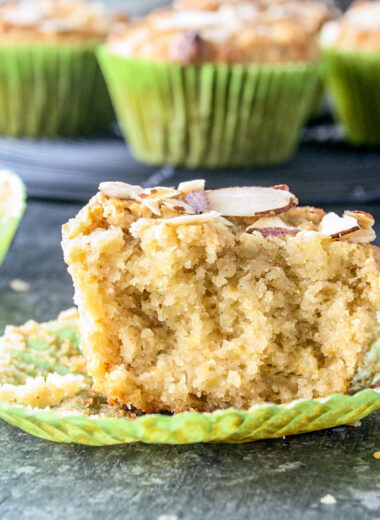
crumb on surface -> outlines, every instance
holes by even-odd
[[[336,504],[336,500],[334,496],[330,494],[328,494],[326,495],[320,499],[320,502],[325,505],[332,505]]]
[[[14,279],[9,282],[9,286],[12,291],[16,293],[22,293],[27,292],[31,289],[29,283],[23,280],[19,279]]]
[[[380,459],[380,451],[375,451],[373,455],[375,459]]]

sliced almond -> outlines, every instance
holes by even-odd
[[[353,243],[368,244],[374,240],[376,239],[376,234],[374,230],[372,229],[361,229],[359,230],[349,234],[344,237],[345,239],[346,240]]]
[[[141,204],[148,208],[154,214],[158,216],[162,215],[161,214],[160,207],[160,202],[161,201],[152,199],[154,200],[148,198],[141,201]]]
[[[176,226],[184,224],[196,224],[216,219],[216,218],[220,218],[220,213],[213,211],[209,211],[211,212],[201,214],[187,215],[172,218],[168,219],[162,221],[163,224],[169,225]]]
[[[328,212],[323,218],[320,225],[320,231],[322,234],[330,236],[333,239],[338,239],[346,235],[350,234],[354,232],[359,231],[360,227],[356,218],[351,216],[347,216],[339,217],[335,212]]]
[[[291,229],[291,226],[288,226],[280,217],[276,216],[270,216],[268,217],[262,217],[257,220],[252,224],[249,227],[255,226],[256,228],[277,227],[283,228],[287,228]]]
[[[259,228],[252,226],[246,229],[246,232],[250,234],[254,233],[255,231],[261,233],[265,237],[272,237],[293,236],[297,235],[301,230],[294,228],[285,228],[273,227]]]
[[[195,212],[194,210],[190,205],[183,201],[175,198],[170,198],[172,199],[166,199],[162,201],[162,204],[167,207],[176,211],[183,214],[194,214]]]
[[[300,230],[287,225],[282,219],[276,216],[272,216],[268,217],[264,217],[260,218],[255,222],[251,225],[246,228],[246,232],[250,234],[256,231],[260,232],[264,237],[275,236],[277,237],[285,235],[294,235],[299,234]]]
[[[288,185],[286,184],[278,184],[280,185],[275,185],[271,187],[274,189],[276,189],[286,191],[290,191],[290,189]]]
[[[356,218],[357,221],[360,227],[365,229],[369,229],[374,225],[375,221],[374,217],[370,214],[366,212],[357,210],[353,211],[349,210],[346,210],[343,215],[346,216],[350,216]]]
[[[248,217],[249,216],[278,214],[284,212],[297,205],[298,201],[296,197],[290,192],[280,189],[261,187],[244,187],[226,188],[206,191],[210,203],[209,210],[218,212],[223,215],[228,216]]]
[[[207,195],[205,191],[200,189],[190,191],[185,194],[184,199],[189,205],[193,208],[196,213],[201,213],[205,211],[209,208],[210,203]]]
[[[204,190],[206,181],[203,179],[198,179],[194,180],[183,182],[178,185],[178,191],[183,194],[195,190]]]
[[[136,185],[132,185],[122,182],[102,182],[99,186],[99,191],[108,196],[112,198],[127,199],[136,199],[137,195],[144,189],[140,186]]]
[[[138,194],[138,198],[142,200],[151,199],[162,200],[175,197],[180,193],[173,188],[166,187],[162,187],[158,186],[159,187],[144,189]]]

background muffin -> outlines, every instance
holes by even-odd
[[[100,5],[78,0],[24,0],[0,4],[0,133],[15,136],[46,136],[83,134],[99,132],[107,128],[113,117],[113,112],[105,84],[98,66],[95,54],[95,47],[105,39],[116,20],[107,16]]]
[[[112,37],[100,53],[100,59],[120,122],[136,156],[146,162],[180,164],[205,167],[236,166],[277,163],[287,159],[296,147],[300,130],[310,107],[318,82],[319,49],[316,40],[316,34],[322,21],[329,16],[329,9],[325,5],[302,1],[229,1],[183,0],[173,4],[171,8],[156,11],[144,19],[128,27],[124,34]]]
[[[324,26],[321,37],[321,43],[324,49],[327,75],[327,84],[333,100],[338,119],[343,123],[349,140],[355,144],[380,146],[380,1],[361,1],[355,3],[339,20],[330,22]]]

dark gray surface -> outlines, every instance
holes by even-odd
[[[376,149],[351,147],[344,143],[341,130],[326,117],[308,126],[304,131],[300,147],[294,158],[284,164],[268,168],[247,168],[236,170],[197,170],[147,165],[136,161],[123,140],[115,135],[75,140],[44,140],[18,139],[0,137],[0,167],[14,170],[24,179],[30,195],[35,197],[84,202],[97,190],[99,182],[109,180],[119,180],[148,187],[160,184],[175,185],[181,180],[207,177],[209,188],[227,187],[232,184],[268,186],[287,182],[302,201],[313,205],[331,203],[380,201],[380,177],[378,172],[380,163],[380,151]]]
[[[176,515],[179,520],[223,520],[238,519],[273,520],[281,519],[308,520],[326,519],[364,520],[380,518],[380,461],[373,459],[373,453],[380,449],[380,413],[376,413],[362,421],[361,427],[342,427],[307,435],[243,445],[148,446],[143,444],[100,448],[56,444],[34,438],[0,420],[0,520],[49,519],[67,519],[156,520],[162,515]],[[31,201],[11,251],[0,270],[0,330],[6,322],[19,324],[31,317],[41,321],[54,318],[59,311],[72,305],[72,287],[63,262],[60,247],[60,226],[80,208],[76,205]],[[25,294],[14,294],[7,287],[12,278],[20,278],[30,283],[30,291]],[[336,505],[322,505],[319,499],[330,493],[336,498]],[[370,211],[380,220],[380,206],[364,206]]]

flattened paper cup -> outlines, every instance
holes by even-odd
[[[142,161],[155,164],[169,163],[175,165],[212,168],[232,166],[267,165],[283,162],[291,157],[297,146],[301,129],[308,115],[319,80],[319,64],[236,65],[206,64],[198,66],[174,64],[118,56],[102,46],[97,53],[107,82],[118,119],[126,138],[136,157]]]
[[[343,124],[349,141],[357,145],[380,146],[380,53],[341,52],[330,49],[324,51],[327,86],[332,99],[335,112],[338,120]]]
[[[228,409],[212,413],[184,412],[172,416],[157,414],[116,416],[114,408],[107,405],[104,396],[85,391],[49,409],[32,408],[21,404],[0,402],[0,418],[36,436],[56,442],[77,443],[97,446],[136,442],[167,444],[182,444],[203,442],[222,443],[238,443],[310,432],[345,424],[351,424],[380,408],[380,390],[365,387],[378,379],[380,340],[372,344],[364,364],[364,369],[354,380],[352,386],[353,395],[335,394],[319,400],[298,400],[285,405],[264,404],[247,411]],[[73,357],[76,361],[77,373],[84,375],[79,369],[80,343],[76,313],[72,311],[59,317],[57,321],[41,324],[29,322],[23,327],[10,327],[0,341],[0,353],[6,354],[9,360],[7,364],[0,364],[0,385],[9,384],[23,385],[27,377],[45,376],[50,373],[66,374],[73,373]]]
[[[114,114],[107,89],[96,59],[95,45],[71,44],[20,44],[16,45],[0,44],[0,134],[12,136],[48,137],[95,134],[107,130],[114,118]]]
[[[24,185],[20,178],[15,174],[11,172],[3,170],[0,170],[0,266],[8,250],[21,219],[25,209],[26,190]],[[11,199],[7,202],[8,210],[1,213],[2,202],[2,197],[8,197]],[[5,182],[10,189],[5,191]]]

